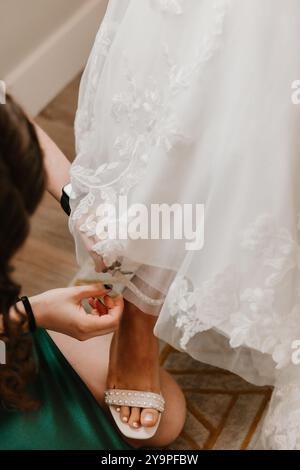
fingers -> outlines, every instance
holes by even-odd
[[[110,309],[114,308],[115,304],[114,299],[113,299],[107,295],[104,298],[104,302],[106,307],[108,308],[106,309]]]
[[[97,315],[104,315],[108,313],[108,309],[107,308],[100,300],[95,298],[91,298],[90,300],[89,298],[89,303],[92,308],[92,312],[90,313]],[[105,299],[107,296],[103,298]]]
[[[108,310],[112,309],[116,306],[121,306],[122,308],[124,307],[122,297],[120,297],[112,298],[107,295],[102,298],[102,303],[100,299],[96,298],[90,298],[89,301],[90,306],[100,314],[107,314]]]
[[[74,287],[74,294],[77,298],[79,300],[87,299],[90,297],[96,297],[105,296],[108,292],[109,294],[110,290],[105,288],[100,282],[99,284],[95,284],[83,286]]]
[[[119,325],[121,318],[123,312],[124,306],[123,298],[120,296],[114,299],[110,299],[110,301],[113,300],[113,307],[107,309],[107,314],[99,316],[100,315],[88,315],[84,314],[84,316],[82,320],[81,329],[84,335],[85,335],[85,339],[89,339],[93,337],[107,334],[116,331]]]

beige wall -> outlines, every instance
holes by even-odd
[[[107,0],[0,0],[0,79],[6,82],[9,92],[13,94],[30,113],[36,114],[70,81],[83,69],[92,46],[97,31],[100,25],[107,6]]]
[[[0,29],[1,33],[0,48],[0,76],[4,77],[27,55],[36,47],[38,43],[44,41],[57,28],[80,7],[84,4],[85,0],[0,0]]]

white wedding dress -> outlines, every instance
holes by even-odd
[[[76,124],[77,157],[72,169],[73,194],[71,228],[76,240],[78,257],[82,265],[89,257],[81,241],[83,233],[93,240],[95,252],[102,256],[107,266],[119,259],[124,269],[135,273],[125,291],[127,297],[149,313],[160,311],[155,332],[157,336],[197,359],[232,371],[258,385],[270,384],[276,386],[258,446],[267,449],[300,449],[300,367],[292,362],[293,342],[300,337],[300,107],[292,103],[292,83],[300,77],[300,0],[111,0],[82,80]],[[142,240],[123,242],[95,239],[96,209],[104,200],[116,204],[118,195],[126,195],[131,203],[205,203],[205,242],[202,250],[186,252],[183,241]],[[151,289],[165,297],[161,308],[154,302],[150,305]]]

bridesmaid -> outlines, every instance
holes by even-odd
[[[69,163],[49,138],[32,124],[17,104],[8,95],[6,104],[0,106],[0,214],[1,220],[0,243],[0,339],[6,343],[6,364],[0,366],[0,432],[1,438],[0,449],[5,450],[76,450],[129,449],[135,442],[125,443],[117,433],[99,404],[102,400],[107,370],[107,358],[110,338],[99,338],[117,329],[123,309],[123,301],[121,297],[113,299],[109,296],[109,286],[98,285],[54,290],[28,298],[19,299],[20,288],[11,277],[11,260],[29,234],[30,217],[35,211],[42,197],[45,187],[59,200],[60,189],[68,179]],[[159,433],[149,445],[166,445],[176,438],[181,430],[184,420],[184,402],[180,391],[167,374],[162,372],[164,393],[167,398],[167,411]],[[89,299],[93,315],[87,315],[81,304],[83,299]],[[99,310],[98,296],[105,300],[105,312]],[[53,340],[44,329],[53,330]],[[96,337],[93,341],[81,342]]]

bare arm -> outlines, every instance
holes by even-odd
[[[35,125],[40,143],[44,151],[45,159],[45,165],[48,178],[47,190],[56,200],[60,202],[62,194],[62,188],[70,182],[70,172],[71,164],[63,153],[49,136],[36,124]],[[97,240],[92,239],[81,233],[82,240],[94,262],[96,272],[102,272],[105,267],[101,256],[97,255],[92,249]]]
[[[36,130],[42,147],[44,152],[45,158],[45,165],[48,178],[48,182],[47,189],[53,197],[59,201],[62,193],[62,189],[65,185],[69,183],[70,179],[70,170],[71,164],[63,153],[48,135],[35,123]]]

